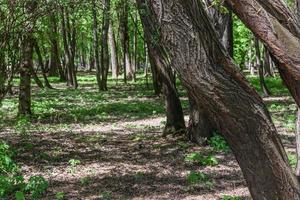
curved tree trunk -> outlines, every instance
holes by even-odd
[[[195,98],[197,105],[203,105],[207,109],[214,119],[214,123],[218,125],[218,131],[221,132],[229,144],[241,168],[248,185],[253,199],[263,200],[284,199],[300,199],[299,192],[299,184],[288,163],[286,154],[270,116],[261,98],[249,84],[234,64],[230,57],[225,53],[225,49],[220,43],[201,2],[197,0],[154,0],[149,3],[156,17],[156,23],[159,23],[162,39],[169,48],[173,66],[181,76],[183,83],[188,90]]]
[[[175,78],[172,71],[170,63],[166,55],[165,48],[158,43],[154,42],[154,37],[158,30],[151,28],[151,18],[144,13],[146,12],[140,12],[140,15],[143,20],[143,25],[145,32],[144,36],[147,42],[148,51],[150,60],[152,61],[151,65],[155,70],[158,79],[161,84],[161,88],[164,96],[166,113],[166,124],[162,135],[174,134],[179,133],[184,133],[186,128],[185,125],[184,117],[182,108],[178,93],[175,84]],[[142,4],[137,4],[140,6]]]

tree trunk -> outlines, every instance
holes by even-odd
[[[109,39],[110,51],[111,59],[112,73],[112,77],[114,78],[118,78],[118,71],[119,65],[118,61],[117,50],[115,36],[113,26],[112,20],[110,20],[109,33]]]
[[[50,85],[50,84],[47,77],[44,65],[43,58],[41,54],[40,49],[36,40],[33,41],[34,45],[33,43],[37,56],[38,56],[38,61],[39,65],[41,68],[42,74],[44,79],[45,85],[47,88],[52,89],[54,88]]]
[[[232,8],[235,13],[245,24],[267,47],[276,60],[279,72],[289,90],[299,107],[300,105],[300,72],[299,68],[300,64],[300,48],[299,50],[300,42],[300,31],[298,31],[298,25],[294,23],[294,17],[285,6],[281,4],[281,1],[259,0],[254,0],[250,2],[249,0],[225,0]],[[267,12],[264,8],[268,8]]]
[[[265,84],[264,74],[263,65],[262,65],[260,49],[259,45],[259,41],[256,37],[255,39],[255,43],[256,59],[256,68],[257,68],[259,72],[259,76],[260,86],[262,90],[264,95],[266,96],[270,96],[271,94],[271,93],[267,87],[266,82]]]
[[[154,42],[154,38],[157,32],[152,25],[151,19],[144,12],[140,12],[140,16],[143,20],[143,26],[145,31],[144,35],[148,45],[147,46],[149,50],[149,56],[151,61],[152,59],[152,64],[158,74],[160,81],[162,85],[162,90],[165,102],[166,116],[166,124],[163,133],[164,135],[180,133],[184,133],[186,128],[185,125],[184,117],[182,108],[178,93],[176,88],[173,74],[170,63],[166,55],[165,47]],[[142,4],[139,4],[140,9]]]
[[[274,71],[272,65],[272,60],[270,59],[270,55],[268,50],[267,47],[264,46],[264,66],[265,72],[264,76],[269,77],[267,76],[272,76],[273,78],[274,74]]]
[[[157,69],[155,61],[153,57],[149,55],[152,53],[150,52],[149,43],[148,45],[148,51],[150,66],[151,66],[152,78],[153,84],[154,94],[158,96],[161,94],[162,90],[162,86],[161,79],[159,75],[160,75]]]
[[[201,2],[197,0],[154,0],[149,3],[156,17],[156,21],[159,25],[161,32],[162,41],[168,46],[173,65],[182,79],[182,82],[191,94],[193,95],[198,106],[203,105],[208,110],[218,127],[218,132],[222,133],[229,144],[241,168],[248,185],[253,199],[263,200],[268,199],[300,199],[299,194],[299,184],[288,163],[286,154],[270,116],[261,98],[249,84],[234,64],[219,41],[216,33]]]
[[[101,71],[102,75],[101,90],[107,91],[108,90],[107,85],[107,79],[109,67],[109,58],[108,39],[109,24],[110,18],[110,0],[104,0],[103,5],[103,18],[102,35],[102,39],[101,62]]]
[[[52,76],[57,76],[58,74],[59,73],[61,81],[67,80],[66,79],[66,78],[61,65],[59,53],[59,47],[58,38],[57,21],[56,17],[54,13],[51,13],[50,15],[51,31],[50,35],[51,47],[51,54],[50,58],[49,75]]]
[[[31,106],[31,69],[33,66],[33,60],[32,62],[33,52],[32,38],[30,34],[29,32],[29,34],[24,36],[22,43],[22,62],[20,68],[20,76],[19,97],[19,101],[18,114],[21,115],[32,115]]]
[[[94,63],[96,70],[96,76],[99,92],[101,89],[101,69],[100,65],[99,42],[98,28],[97,11],[96,4],[95,0],[92,1],[92,5],[93,25],[93,41],[94,59]]]
[[[196,102],[195,97],[192,96],[192,94],[189,94],[189,103],[190,107],[189,114],[189,122],[187,130],[187,135],[190,141],[201,145],[206,143],[209,138],[211,138],[216,130],[212,124],[213,123],[209,120],[210,118],[203,107],[199,107]]]
[[[127,0],[122,0],[121,12],[120,19],[120,39],[122,44],[123,56],[123,60],[124,78],[124,82],[127,83],[127,80],[132,80],[133,76],[133,72],[130,59],[129,44],[128,25],[128,4]]]

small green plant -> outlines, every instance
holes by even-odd
[[[76,159],[70,159],[69,162],[70,167],[69,167],[68,171],[72,174],[74,174],[76,170],[77,165],[81,164],[81,161]]]
[[[113,196],[112,197],[112,192],[108,191],[104,191],[103,193],[102,191],[101,198],[103,200],[112,200]]]
[[[55,196],[56,198],[56,200],[63,200],[65,197],[65,193],[63,192],[57,192]]]
[[[240,197],[236,196],[231,196],[225,195],[221,197],[220,200],[242,200]]]
[[[296,155],[289,153],[288,152],[288,156],[289,164],[293,167],[291,168],[295,168],[297,164],[297,159]]]
[[[191,171],[187,176],[187,180],[189,184],[193,185],[197,184],[202,183],[206,186],[210,188],[213,186],[213,183],[207,174],[200,172]]]
[[[47,189],[49,185],[49,183],[43,178],[45,177],[39,176],[31,176],[29,180],[27,186],[26,184],[25,190],[29,192],[30,193],[32,198],[35,199],[36,199],[44,193]]]
[[[91,177],[87,176],[87,177],[80,178],[80,181],[81,185],[85,186],[90,184],[92,181]]]
[[[208,140],[209,145],[213,148],[213,150],[217,151],[228,152],[230,150],[228,145],[224,138],[221,136],[217,134],[213,134],[215,135]]]
[[[17,120],[14,127],[15,127],[15,129],[16,133],[17,133],[24,136],[28,135],[28,130],[30,129],[31,125],[30,120],[28,116],[20,116]]]
[[[188,149],[191,145],[188,143],[183,141],[179,141],[177,144],[183,149]]]
[[[0,142],[0,198],[6,198],[10,196],[15,194],[15,198],[18,200],[23,200],[26,193],[30,194],[32,199],[35,199],[41,196],[46,190],[48,186],[48,182],[44,178],[40,176],[34,176],[30,177],[27,183],[25,182],[23,177],[20,173],[20,168],[16,165],[12,159],[13,152],[9,146],[4,142]]]
[[[195,163],[199,164],[203,166],[213,166],[218,165],[218,161],[217,158],[212,155],[206,156],[204,156],[199,153],[192,153],[188,154],[185,158],[185,161],[191,163]]]

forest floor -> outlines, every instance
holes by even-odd
[[[161,133],[165,123],[163,99],[153,96],[152,90],[147,88],[143,80],[126,85],[110,80],[108,92],[98,92],[95,86],[95,77],[88,75],[81,75],[79,79],[79,90],[68,89],[54,77],[51,81],[56,90],[41,90],[33,86],[33,109],[34,115],[29,119],[16,117],[17,109],[17,94],[10,96],[4,101],[1,110],[1,127],[0,138],[8,142],[17,152],[15,159],[22,168],[22,173],[27,177],[34,175],[43,175],[49,182],[49,187],[46,194],[40,199],[47,199],[52,200],[63,196],[63,199],[105,199],[160,200],[164,199],[169,200],[181,199],[185,200],[200,199],[210,200],[217,199],[231,200],[244,199],[250,199],[248,190],[240,169],[232,153],[223,146],[217,149],[214,145],[198,146],[191,143],[179,136],[170,136],[163,138]],[[295,165],[294,146],[294,127],[296,107],[278,78],[271,78],[266,81],[275,97],[265,98],[266,103],[270,111],[288,153],[291,164]],[[184,91],[180,89],[185,113],[188,116],[188,103]],[[257,78],[250,78],[252,83],[259,91]],[[199,155],[200,159],[192,160]]]

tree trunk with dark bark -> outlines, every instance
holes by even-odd
[[[54,88],[50,85],[50,84],[47,77],[44,65],[43,58],[41,54],[41,53],[40,49],[36,40],[34,40],[33,43],[35,51],[38,57],[38,61],[39,65],[41,68],[42,74],[44,79],[45,85],[47,88],[52,89]]]
[[[131,65],[129,47],[129,43],[128,24],[128,4],[127,0],[122,0],[120,20],[120,38],[122,46],[123,54],[123,60],[124,78],[124,82],[127,83],[127,80],[132,80],[133,76],[133,70]]]
[[[96,69],[96,77],[99,91],[101,91],[102,88],[101,83],[102,83],[101,76],[100,56],[99,45],[99,40],[98,27],[97,10],[96,6],[96,2],[97,1],[93,0],[92,5],[93,24],[93,39],[94,61],[94,65]]]
[[[145,39],[147,42],[148,51],[151,62],[152,61],[151,65],[155,70],[158,75],[160,81],[165,102],[166,116],[166,124],[163,133],[164,135],[180,133],[184,133],[186,128],[185,125],[184,117],[182,108],[178,93],[176,88],[173,74],[170,62],[167,56],[164,46],[155,41],[155,37],[158,33],[154,26],[152,25],[152,21],[151,16],[146,15],[146,12],[140,12],[140,16],[143,22],[144,34]],[[143,7],[140,1],[138,1],[139,10],[141,11]]]
[[[179,74],[183,83],[188,90],[195,98],[197,105],[205,107],[212,117],[217,125],[218,130],[225,138],[229,144],[241,168],[253,199],[263,200],[267,199],[271,200],[276,199],[300,199],[299,184],[288,163],[286,154],[270,116],[261,98],[249,84],[241,73],[234,64],[219,41],[218,37],[201,2],[197,0],[154,0],[149,3],[156,17],[156,21],[159,25],[162,37],[169,50],[173,66]]]
[[[32,37],[30,33],[27,34],[29,35],[24,36],[22,43],[22,62],[20,68],[20,76],[19,97],[19,101],[18,114],[21,115],[30,115],[32,114],[31,107],[31,70],[33,66],[33,46]]]
[[[262,90],[264,95],[266,96],[270,96],[271,94],[271,93],[267,87],[266,82],[265,84],[264,74],[263,65],[262,65],[260,49],[259,45],[259,41],[256,37],[254,40],[255,40],[255,44],[256,58],[256,68],[258,69],[259,73],[259,78],[260,86]]]
[[[66,79],[66,78],[61,65],[59,51],[58,34],[57,21],[56,17],[54,13],[51,13],[50,15],[51,29],[50,37],[51,47],[51,52],[49,70],[49,75],[52,76],[57,76],[59,73],[61,81],[67,80]]]
[[[101,48],[102,46],[101,55],[101,72],[102,76],[101,85],[101,90],[107,91],[108,90],[107,85],[107,79],[109,67],[109,58],[108,39],[109,24],[110,18],[110,0],[104,0],[103,5],[103,16],[102,35],[102,43]]]

